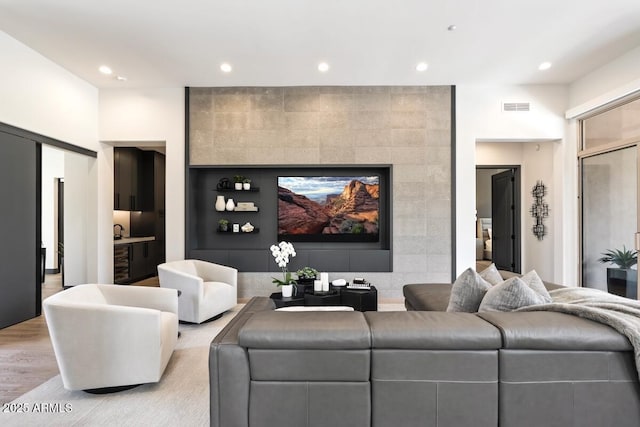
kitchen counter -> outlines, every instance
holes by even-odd
[[[155,236],[149,236],[147,237],[124,237],[120,239],[116,240],[114,240],[114,245],[119,245],[135,243],[142,242],[150,241],[154,241],[155,240]]]

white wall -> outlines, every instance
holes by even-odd
[[[2,64],[0,71],[0,122],[92,150],[97,151],[98,145],[98,90],[89,84],[3,32],[0,32],[0,52],[2,52]],[[98,261],[96,233],[88,233],[80,244],[84,247],[79,255],[85,261],[77,278],[71,277],[72,280],[90,280],[95,281]],[[81,178],[83,185],[90,189],[98,188],[97,174],[94,169],[96,161],[83,156],[88,163]],[[95,217],[96,207],[95,191],[90,191],[87,196],[85,210],[87,215]],[[68,260],[67,253],[64,260]],[[72,255],[75,249],[71,248]]]
[[[582,113],[590,109],[598,107],[640,89],[640,46],[617,58],[604,66],[593,71],[572,83],[569,87],[569,108],[576,111],[571,116]]]
[[[2,65],[0,71],[0,121],[27,130],[93,150],[97,150],[98,142],[98,90],[92,86],[41,55],[12,38],[4,32],[0,32],[0,52],[2,52]]]
[[[91,178],[94,173],[94,166],[96,159],[75,153],[64,151],[64,172],[65,180],[64,203],[64,286],[73,286],[85,283],[95,283],[97,279],[97,255],[95,250],[96,234],[96,207],[95,193]]]
[[[57,268],[58,264],[57,259],[57,217],[57,201],[55,197],[57,193],[57,183],[56,178],[64,178],[64,152],[60,150],[45,146],[42,146],[42,192],[41,201],[42,243],[46,250],[46,269],[52,269]]]
[[[551,145],[550,151],[555,154],[565,137],[566,127],[564,116],[567,100],[567,87],[558,85],[538,86],[513,86],[504,87],[460,85],[456,89],[456,135],[456,253],[457,275],[466,268],[475,266],[475,186],[476,142],[507,141],[517,142],[526,141],[543,144],[552,140],[562,141]],[[548,237],[549,246],[554,249],[544,256],[552,256],[566,246],[562,227],[565,218],[557,218],[565,212],[561,205],[551,211],[555,227]],[[478,159],[484,164],[509,164],[510,150],[523,150],[522,148],[510,147],[508,142],[501,142],[501,148],[492,159]],[[503,113],[500,108],[503,102],[530,102],[532,111]],[[557,263],[551,268],[553,272],[545,272],[545,279],[562,283],[563,266],[558,267]],[[550,188],[563,189],[566,184],[563,175],[555,174],[555,163],[553,177],[549,183]],[[553,195],[549,204],[553,207],[557,203],[571,203],[575,200],[559,201]],[[563,170],[564,174],[578,173],[575,171]],[[539,264],[537,260],[527,260],[527,263]],[[526,247],[522,250],[532,251]]]
[[[185,156],[184,87],[163,89],[133,90],[101,90],[99,103],[100,119],[100,140],[104,142],[100,148],[100,153],[104,155],[106,160],[100,163],[99,171],[100,181],[106,185],[99,187],[99,226],[102,233],[106,229],[106,235],[101,235],[100,247],[103,251],[112,250],[113,202],[113,151],[110,144],[120,142],[143,142],[158,141],[166,143],[166,257],[168,261],[184,259],[185,231],[185,216],[184,212],[185,196]],[[113,274],[112,268],[106,274]]]

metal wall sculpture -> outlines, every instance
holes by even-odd
[[[532,232],[536,236],[538,240],[542,240],[547,233],[546,227],[543,222],[545,218],[549,216],[549,207],[544,201],[544,197],[547,193],[546,187],[540,179],[533,188],[531,193],[534,199],[534,202],[531,207],[530,211],[531,215],[535,220],[536,222],[532,228]]]

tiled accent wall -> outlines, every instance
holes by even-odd
[[[452,150],[451,131],[451,86],[385,86],[381,87],[266,87],[190,88],[189,93],[189,165],[287,165],[393,164],[392,228],[393,273],[361,273],[378,288],[380,298],[402,298],[402,285],[409,283],[434,282],[449,282],[451,278],[452,242],[451,237]],[[239,297],[267,295],[276,290],[271,283],[271,273],[241,273],[239,280]],[[353,273],[330,272],[330,278],[352,279]]]

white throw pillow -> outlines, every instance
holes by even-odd
[[[500,274],[497,268],[493,262],[485,269],[479,273],[481,277],[492,285],[496,285],[502,283],[504,280]]]
[[[477,312],[481,302],[486,292],[490,289],[492,285],[480,276],[475,270],[468,268],[457,278],[452,287],[448,306],[446,312]]]
[[[488,290],[482,300],[478,310],[479,312],[496,311],[512,311],[527,306],[545,304],[544,298],[530,287],[518,277],[513,277]]]
[[[531,270],[531,271],[522,276],[521,280],[537,293],[543,297],[545,303],[551,303],[552,299],[541,278],[537,274],[536,270]]]

